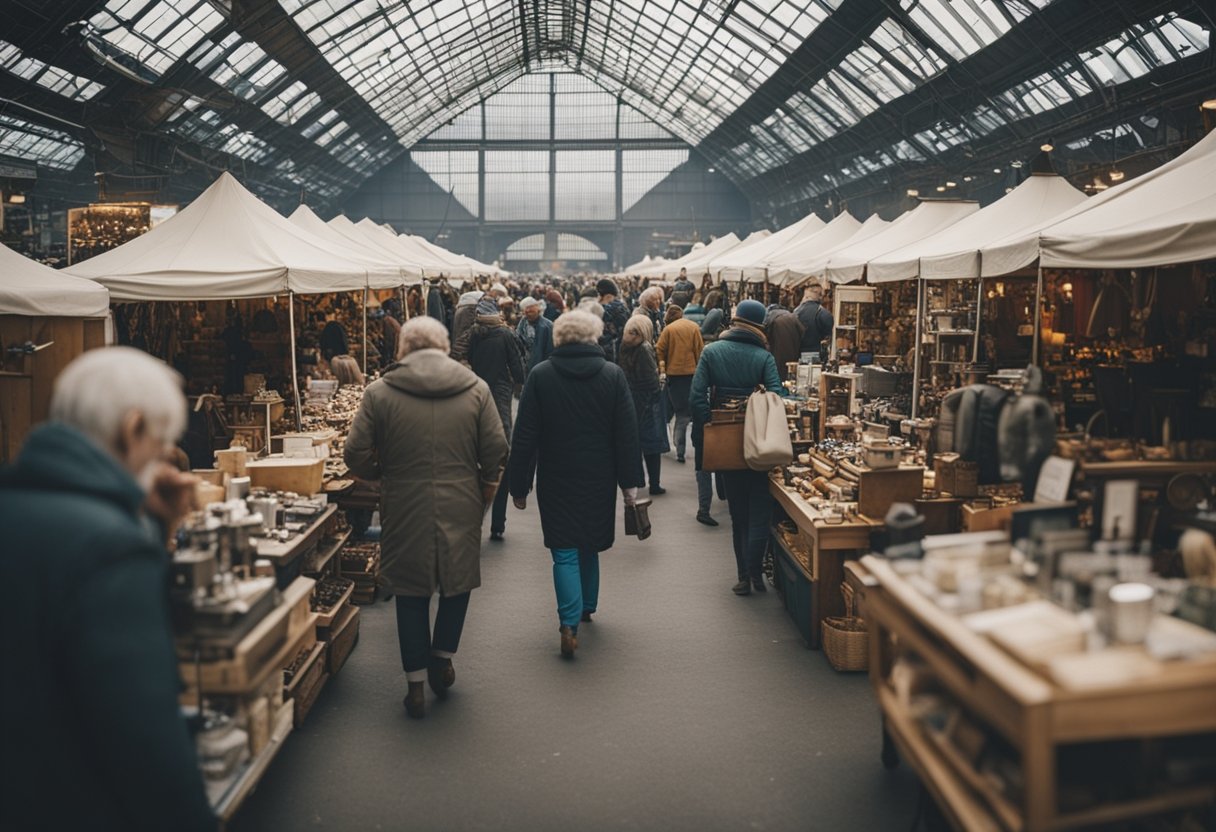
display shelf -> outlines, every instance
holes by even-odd
[[[324,571],[334,557],[348,541],[352,533],[352,529],[347,528],[336,537],[323,539],[318,545],[317,553],[309,557],[303,568],[305,574],[318,574]]]
[[[209,785],[208,791],[214,812],[224,822],[231,820],[244,801],[254,790],[272,761],[278,754],[294,727],[294,702],[286,701],[276,712],[268,744],[237,774],[216,789]]]
[[[336,603],[330,608],[330,612],[326,613],[317,613],[316,627],[321,628],[329,628],[344,610],[353,593],[355,586],[353,582]]]
[[[1061,813],[1058,806],[1058,749],[1067,744],[1199,735],[1216,731],[1216,708],[1212,708],[1212,692],[1216,687],[1216,661],[1161,662],[1159,672],[1138,681],[1079,689],[1063,689],[1021,663],[941,609],[896,573],[887,561],[867,555],[859,566],[849,564],[850,582],[862,587],[860,598],[870,630],[870,676],[881,707],[887,733],[920,776],[953,825],[959,829],[1001,829],[1049,832],[1106,824],[1216,803],[1216,785],[1166,787],[1158,794]],[[892,690],[888,677],[892,646],[921,660],[941,691],[986,731],[1002,737],[1018,752],[1024,785],[1017,801],[1003,794],[945,738],[918,722]]]
[[[337,506],[330,504],[312,522],[303,532],[286,542],[259,540],[257,547],[257,557],[269,559],[280,567],[292,562],[307,552],[321,539],[329,520],[337,510]]]

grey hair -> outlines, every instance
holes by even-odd
[[[124,420],[133,412],[141,413],[151,435],[166,442],[176,442],[185,430],[187,421],[187,407],[181,376],[161,361],[137,349],[117,346],[91,350],[73,360],[55,380],[49,408],[49,417],[79,430],[107,450],[116,452]]]
[[[649,341],[653,340],[654,334],[654,328],[651,319],[645,314],[635,314],[629,318],[624,328],[623,334],[627,335],[632,332],[636,332],[641,335],[643,341]]]
[[[554,325],[553,338],[555,347],[571,344],[585,344],[592,345],[596,344],[603,333],[603,320],[582,309],[578,309],[564,313],[558,318]]]
[[[543,302],[530,296],[524,299],[520,304],[521,311],[526,311],[533,307],[542,307],[544,306]]]
[[[660,304],[660,306],[665,298],[663,289],[657,286],[652,286],[643,291],[639,297],[639,304],[644,304],[648,303],[650,299],[657,296]]]
[[[438,349],[447,353],[450,349],[450,342],[447,328],[435,318],[420,316],[407,321],[400,330],[397,347],[397,361],[414,351],[425,349]]]
[[[588,297],[581,300],[578,305],[576,311],[581,311],[586,312],[602,320],[604,312],[604,308],[598,301],[593,298]]]

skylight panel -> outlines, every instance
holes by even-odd
[[[92,17],[90,22],[106,34],[102,37],[112,45],[136,58],[157,75],[161,75],[196,47],[225,22],[223,15],[207,0],[158,0],[139,2],[132,0],[110,0],[103,9]]]
[[[0,113],[0,154],[34,162],[56,170],[72,170],[84,156],[83,144],[65,132],[47,128],[15,118]]]
[[[19,47],[0,39],[0,68],[25,80],[30,81],[67,98],[78,101],[88,101],[104,90],[104,86],[85,77],[79,76],[31,57],[24,55]]]
[[[1000,0],[901,0],[901,4],[913,23],[931,39],[940,48],[955,58],[962,60],[998,39],[1009,30],[1010,24],[998,4]]]

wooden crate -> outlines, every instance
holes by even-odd
[[[179,643],[180,673],[188,684],[193,686],[201,680],[202,689],[209,694],[243,694],[255,691],[273,670],[282,667],[295,653],[283,657],[294,645],[297,652],[309,634],[315,643],[315,615],[309,611],[308,602],[315,580],[299,577],[284,591],[282,602],[251,630],[237,646],[231,659],[202,663],[197,671],[191,658],[188,644]]]
[[[253,487],[265,488],[272,491],[285,491],[305,495],[310,495],[321,491],[325,461],[321,459],[301,459],[278,457],[271,457],[260,460],[252,460],[247,463],[247,471]]]
[[[859,477],[858,496],[858,512],[868,517],[881,520],[894,503],[912,503],[921,498],[923,491],[924,468],[917,466],[880,470],[869,470],[861,472]]]
[[[327,640],[329,645],[327,656],[327,670],[332,675],[337,674],[349,657],[358,641],[360,628],[360,611],[358,607],[351,605],[345,605],[343,613],[337,621],[334,627],[326,631]]]
[[[326,655],[329,646],[324,642],[316,642],[313,646],[310,654],[303,667],[284,688],[284,698],[294,702],[294,724],[297,728],[303,723],[328,678]]]

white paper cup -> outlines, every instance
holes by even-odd
[[[1153,614],[1153,600],[1155,592],[1152,586],[1141,583],[1120,583],[1109,589],[1111,633],[1114,641],[1124,644],[1141,644],[1146,640]]]

